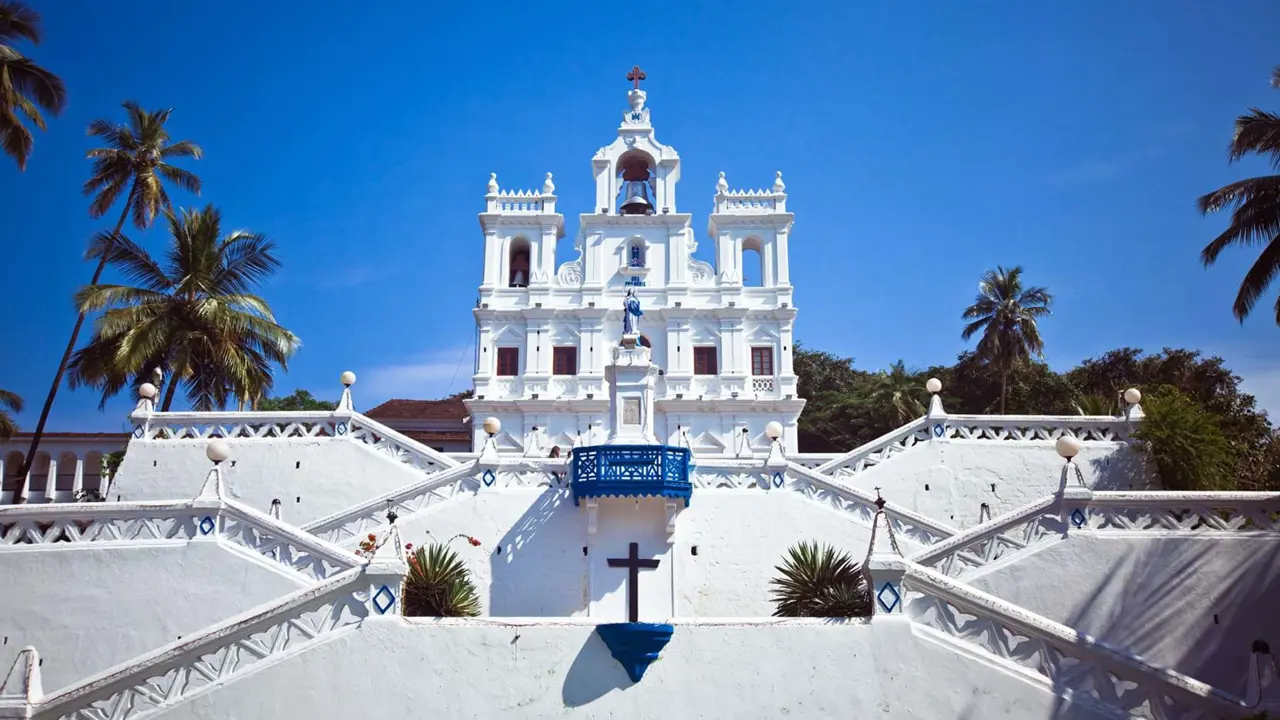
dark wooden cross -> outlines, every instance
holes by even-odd
[[[646,74],[636,64],[627,75],[626,80],[634,82],[634,89],[639,89],[640,81],[647,79]]]
[[[607,560],[609,567],[624,567],[629,569],[628,587],[629,605],[629,622],[638,622],[639,595],[638,590],[639,569],[656,569],[659,565],[660,561],[656,559],[643,559],[639,557],[638,543],[632,542],[629,547],[629,558],[611,558]]]

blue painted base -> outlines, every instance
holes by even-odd
[[[661,651],[671,639],[674,629],[670,624],[638,623],[623,623],[603,624],[596,627],[596,632],[610,650],[614,658],[622,665],[633,682],[639,682],[650,664],[657,659]]]

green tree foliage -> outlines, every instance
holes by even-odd
[[[1237,460],[1233,449],[1219,426],[1217,417],[1175,387],[1163,385],[1148,393],[1144,400],[1145,419],[1134,433],[1135,438],[1140,441],[1159,472],[1164,489],[1189,491],[1226,490],[1236,488],[1234,473]]]
[[[868,616],[872,614],[871,596],[866,578],[860,566],[845,552],[840,552],[828,545],[820,545],[816,542],[800,542],[788,549],[782,565],[776,567],[779,576],[771,580],[773,601],[775,605],[774,617],[809,617],[842,618]]]
[[[1052,297],[1044,287],[1025,287],[1022,281],[1022,268],[1018,266],[1008,270],[999,265],[995,270],[989,270],[981,277],[976,301],[963,312],[962,317],[970,322],[963,328],[962,337],[966,340],[981,333],[975,354],[994,368],[1000,379],[999,413],[1005,414],[1008,380],[1015,368],[1030,362],[1032,357],[1041,358],[1044,344],[1039,332],[1038,321],[1049,315]]]
[[[96,323],[93,341],[75,353],[70,364],[72,386],[85,385],[101,390],[103,403],[123,388],[150,379],[153,367],[163,368],[167,379],[161,410],[168,411],[180,385],[193,410],[204,411],[225,407],[229,399],[261,397],[271,388],[273,364],[284,367],[300,341],[276,322],[266,301],[251,292],[279,267],[273,244],[264,235],[243,231],[221,234],[221,214],[211,205],[201,210],[183,210],[180,215],[166,210],[171,240],[166,255],[158,260],[125,236],[100,240],[97,251],[110,253],[110,262],[135,285],[92,285],[82,289],[76,297],[81,313],[104,311]]]
[[[266,411],[331,411],[337,408],[337,402],[317,400],[308,390],[298,389],[291,394],[283,397],[267,397],[257,403],[257,410]]]
[[[924,386],[925,379],[920,377],[918,372],[908,371],[903,360],[899,360],[890,366],[888,371],[877,374],[870,401],[878,407],[888,411],[891,420],[899,425],[904,424],[925,414],[928,397],[928,393]]]
[[[1119,398],[1126,388],[1136,387],[1148,393],[1161,386],[1173,386],[1211,417],[1228,444],[1234,468],[1224,475],[1242,490],[1280,489],[1280,442],[1265,413],[1257,410],[1254,398],[1239,389],[1240,378],[1227,369],[1220,357],[1204,357],[1197,351],[1167,348],[1149,356],[1134,348],[1122,348],[1085,361],[1065,373],[1057,373],[1041,362],[1023,362],[1012,368],[1005,385],[1007,413],[1045,415],[1114,414],[1125,406]],[[901,426],[903,415],[892,403],[892,393],[885,392],[884,379],[895,372],[870,373],[853,368],[853,360],[796,346],[795,363],[801,395],[807,401],[799,423],[798,441],[801,452],[847,452]],[[947,412],[955,414],[989,414],[998,412],[1001,383],[989,364],[973,352],[962,353],[953,365],[931,367],[913,376],[919,388],[931,376],[943,382],[942,398]]]
[[[17,413],[22,411],[24,404],[20,396],[10,391],[0,389],[0,440],[9,440],[18,430],[18,426],[9,412]]]
[[[1232,246],[1261,248],[1257,258],[1242,281],[1232,308],[1233,315],[1242,323],[1280,270],[1280,175],[1272,174],[1234,182],[1199,198],[1198,206],[1204,214],[1231,210],[1229,226],[1202,250],[1201,259],[1206,267],[1213,265],[1224,250]],[[1262,157],[1275,169],[1280,166],[1280,115],[1254,108],[1237,118],[1233,137],[1228,149],[1228,162],[1233,163],[1253,154]],[[1280,89],[1280,67],[1272,71],[1271,85]],[[1276,324],[1280,324],[1280,298],[1274,306]]]
[[[16,0],[0,0],[0,147],[17,162],[20,170],[24,170],[34,144],[33,136],[23,119],[39,130],[46,130],[46,125],[40,109],[55,115],[59,114],[65,105],[66,95],[64,83],[59,77],[21,54],[15,46],[18,41],[27,41],[34,45],[41,41],[40,15],[25,4]]]

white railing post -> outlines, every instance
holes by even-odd
[[[390,526],[387,539],[366,566],[365,575],[368,585],[369,619],[394,619],[400,617],[403,613],[402,601],[406,575],[409,568],[404,558],[405,550],[400,534],[396,525],[394,512],[389,513]]]
[[[193,513],[196,532],[194,541],[216,541],[222,532],[224,522],[223,517],[225,488],[221,465],[230,455],[230,447],[226,440],[218,439],[209,443],[206,449],[206,456],[214,464],[201,487],[200,491],[192,502]]]
[[[926,388],[930,394],[929,406],[926,415],[930,442],[948,442],[950,431],[945,411],[939,394],[942,388],[941,381],[936,378],[930,378],[926,383]]]
[[[0,686],[0,718],[32,718],[34,714],[34,706],[43,696],[39,656],[35,648],[29,646],[21,650]]]
[[[884,510],[885,502],[877,490],[876,505],[878,509],[873,517],[871,537],[863,569],[869,581],[873,616],[906,619],[902,581],[906,571],[906,564],[898,547],[891,523]]]

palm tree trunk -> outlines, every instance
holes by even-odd
[[[165,390],[163,403],[161,408],[161,412],[169,412],[177,388],[179,377],[175,374],[170,378],[168,387]]]
[[[78,336],[85,319],[85,313],[79,311],[77,319],[48,394],[32,438],[32,442],[23,463],[20,476],[25,477],[31,467],[39,447],[47,420],[70,359],[78,340]],[[102,256],[88,286],[97,285],[108,261],[115,237],[119,235],[128,216],[134,195],[132,187],[128,199],[110,239],[102,251]],[[21,488],[14,498],[15,504],[21,502]]]
[[[1008,370],[1002,370],[1001,375],[1001,391],[999,409],[999,414],[1004,415],[1005,413]]]

